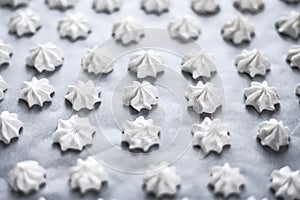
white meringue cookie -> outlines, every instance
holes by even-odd
[[[186,91],[185,96],[187,98],[188,102],[188,107],[193,107],[194,111],[199,114],[206,113],[214,113],[219,106],[220,108],[222,102],[221,93],[220,89],[216,88],[213,83],[207,82],[209,83],[204,84],[200,81],[199,81],[196,86],[194,86],[190,85]]]
[[[42,107],[45,102],[49,102],[53,101],[51,96],[55,91],[54,87],[50,84],[49,83],[48,79],[44,78],[39,80],[35,77],[33,77],[31,82],[28,82],[24,81],[23,83],[23,87],[20,93],[19,98],[27,102],[30,108],[35,105]]]
[[[26,59],[27,66],[31,66],[35,68],[38,72],[49,71],[54,71],[57,67],[62,65],[64,60],[62,52],[57,46],[51,43],[46,43],[48,44],[37,44],[39,45],[30,49],[29,50],[29,54]]]
[[[237,44],[236,45],[240,44],[244,42],[250,42],[254,36],[255,32],[255,28],[245,19],[241,17],[237,17],[232,20],[227,22],[223,27],[221,31],[223,36],[224,40],[229,40],[233,42],[233,44]]]
[[[11,46],[4,43],[3,40],[0,39],[0,66],[4,64],[10,64],[11,57],[13,53],[13,50]]]
[[[291,67],[295,67],[299,69],[300,69],[300,45],[294,45],[296,46],[291,46],[289,49],[286,59],[289,63]]]
[[[8,86],[6,82],[0,74],[0,99],[1,101],[4,97],[4,93],[8,88]]]
[[[19,133],[23,125],[23,123],[18,119],[18,115],[14,113],[10,113],[7,111],[3,111],[0,116],[0,141],[3,141],[5,144],[9,144],[11,140],[11,139],[20,137],[19,136]]]
[[[298,39],[300,36],[300,12],[294,11],[294,10],[290,12],[290,13],[282,15],[276,23],[277,31],[281,34],[287,35],[288,36],[293,39]]]
[[[61,9],[63,10],[74,7],[75,5],[78,1],[79,0],[46,0],[46,2],[52,10],[53,9]]]
[[[211,177],[209,181],[209,185],[210,185],[214,188],[214,192],[217,194],[221,194],[222,195],[226,198],[230,195],[235,194],[239,194],[241,186],[245,184],[245,180],[244,176],[240,174],[240,172],[239,168],[233,168],[227,163],[223,166],[216,166],[212,167],[211,172]]]
[[[257,75],[265,75],[268,70],[270,70],[271,64],[268,58],[260,51],[256,49],[252,49],[254,50],[243,50],[241,54],[236,57],[234,61],[238,71],[241,73],[245,73],[249,74],[252,78],[256,76]]]
[[[298,84],[295,89],[295,93],[298,95],[300,95],[300,84]]]
[[[199,24],[197,20],[188,16],[183,16],[185,17],[178,18],[169,24],[168,28],[170,36],[173,38],[176,38],[184,41],[188,41],[193,39],[197,39],[201,32]]]
[[[192,0],[192,8],[196,13],[201,14],[213,14],[219,11],[220,10],[220,6],[218,1],[216,0]]]
[[[17,11],[15,15],[12,17],[11,18],[9,24],[9,29],[11,33],[16,33],[18,37],[25,35],[31,34],[35,34],[37,31],[41,26],[40,18],[32,11],[28,9],[26,10]]]
[[[193,124],[192,128],[192,132],[194,136],[193,145],[194,146],[200,146],[202,151],[205,155],[209,154],[212,151],[216,152],[220,154],[221,153],[224,146],[229,145],[230,145],[230,141],[231,139],[229,133],[229,127],[227,124],[223,124],[221,119],[217,118],[213,120],[209,119],[207,116],[201,124]]]
[[[270,189],[274,190],[275,194],[276,197],[281,198],[285,200],[291,200],[300,199],[300,172],[299,170],[295,171],[293,171],[287,166],[284,167],[278,170],[274,170],[271,175],[271,178]]]
[[[158,98],[159,92],[157,88],[148,82],[144,81],[141,83],[137,81],[134,81],[132,85],[124,88],[124,94],[122,99],[125,106],[129,106],[133,107],[136,111],[141,111],[141,109],[146,109],[150,110],[152,107],[152,105],[156,105],[158,102]]]
[[[166,11],[168,11],[169,5],[170,4],[169,0],[141,0],[141,6],[145,11],[145,12],[149,13],[160,14]]]
[[[99,96],[100,94],[100,87],[96,87],[92,80],[85,82],[78,80],[76,84],[77,85],[72,85],[68,86],[68,92],[65,98],[72,104],[72,108],[76,111],[78,111],[84,108],[90,110],[94,109],[94,105],[99,102],[101,102],[101,100]]]
[[[151,50],[148,51],[140,50],[130,57],[130,60],[128,65],[128,69],[133,71],[137,73],[137,77],[140,78],[144,78],[148,76],[153,77],[157,77],[157,74],[164,71],[164,64],[163,57],[155,51]]]
[[[71,117],[71,118],[67,120],[59,120],[56,131],[53,133],[52,137],[53,143],[59,143],[62,151],[65,151],[69,149],[77,150],[82,151],[83,147],[87,145],[92,144],[92,138],[94,134],[96,131],[96,127],[91,125],[89,119],[87,118],[80,118],[77,114],[72,116]]]
[[[234,4],[237,8],[243,12],[248,12],[246,11],[250,12],[255,13],[259,11],[264,7],[264,3],[263,0],[234,0]]]
[[[44,168],[40,166],[38,162],[30,160],[26,161],[25,161],[17,163],[15,167],[10,171],[10,184],[13,190],[15,191],[19,191],[25,194],[28,194],[33,191],[38,191],[40,186],[46,182],[45,175],[46,177],[46,172]]]
[[[150,119],[146,120],[143,116],[141,116],[136,119],[132,121],[127,120],[123,125],[123,129],[124,133],[122,136],[122,142],[125,142],[129,144],[129,149],[137,149],[135,148],[141,149],[145,152],[149,150],[152,146],[160,143],[159,137],[159,133],[161,129],[159,126],[155,126],[152,119]]]
[[[104,12],[111,13],[115,11],[119,10],[122,4],[121,0],[94,0],[93,3],[93,8],[98,12]]]
[[[260,140],[261,145],[270,147],[271,149],[275,151],[279,151],[280,147],[289,144],[289,128],[286,126],[284,126],[282,121],[278,121],[274,119],[270,119],[269,121],[265,121],[259,124],[259,131],[257,135],[257,136]]]
[[[14,8],[16,8],[22,6],[28,6],[28,5],[30,1],[31,0],[0,0],[0,6],[8,6]]]
[[[252,82],[250,88],[248,88],[244,89],[244,94],[247,98],[245,104],[251,106],[253,106],[258,112],[262,112],[264,110],[274,111],[275,109],[275,105],[280,103],[277,92],[277,88],[271,87],[270,88],[268,84],[265,80],[263,83],[256,82]]]
[[[102,166],[96,159],[91,156],[89,156],[86,160],[78,159],[77,160],[77,165],[69,169],[69,173],[71,188],[75,189],[79,188],[81,193],[83,194],[90,190],[96,190],[96,191],[100,190],[103,183],[103,182],[107,182],[108,178],[108,176],[105,170]]]
[[[90,32],[91,34],[91,24],[89,20],[86,16],[81,13],[73,12],[75,13],[68,12],[64,17],[64,18],[59,21],[58,27],[61,37],[66,37],[74,41],[80,38],[87,38],[89,34]]]
[[[181,66],[182,64],[182,71],[184,71],[192,74],[193,79],[196,79],[200,77],[206,77],[210,78],[212,73],[217,71],[215,63],[213,59],[210,54],[209,54],[203,49],[199,51],[196,51],[192,50],[192,51],[183,56]]]

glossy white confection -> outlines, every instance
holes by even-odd
[[[199,81],[196,86],[194,86],[190,85],[186,91],[185,96],[187,98],[188,102],[188,107],[193,107],[194,111],[199,114],[204,113],[210,113],[210,114],[215,112],[217,108],[221,106],[222,98],[220,89],[216,88],[213,83],[209,82],[204,84],[200,81]]]
[[[218,0],[192,0],[192,8],[196,13],[201,14],[212,14],[218,12],[220,10],[220,6]]]
[[[127,18],[123,20],[123,21],[115,23],[113,26],[112,35],[115,39],[116,41],[120,41],[120,42],[125,45],[135,41],[137,44],[145,34],[144,28],[143,25],[136,23],[131,19],[133,18]]]
[[[299,170],[295,171],[293,171],[287,166],[284,167],[278,170],[274,170],[271,174],[271,178],[270,189],[272,189],[275,193],[275,195],[278,199],[279,197],[285,200],[293,200],[300,199],[300,172]]]
[[[28,6],[28,5],[30,1],[31,0],[0,0],[0,5],[3,6],[8,6],[14,8],[16,8],[22,6]]]
[[[242,11],[246,11],[255,13],[259,11],[264,7],[264,3],[263,0],[234,0],[234,4],[238,9]]]
[[[245,42],[250,42],[254,36],[255,32],[255,28],[245,19],[241,17],[237,17],[232,20],[227,22],[223,27],[221,32],[224,39],[227,40],[232,41],[234,45],[235,44],[237,45],[242,43]]]
[[[115,11],[119,10],[122,4],[122,1],[120,0],[94,0],[93,3],[93,8],[98,12],[104,12],[111,13]]]
[[[71,118],[67,120],[59,120],[56,131],[53,133],[52,137],[53,143],[59,143],[62,151],[65,151],[69,149],[77,150],[82,151],[83,147],[87,145],[92,144],[92,139],[93,135],[96,131],[96,127],[92,126],[88,118],[80,118],[77,114],[72,116],[71,117]]]
[[[63,10],[74,7],[75,5],[78,1],[79,0],[46,0],[46,2],[49,6],[50,8],[57,9],[61,9]]]
[[[300,69],[300,46],[298,45],[294,45],[296,46],[291,46],[289,49],[286,59],[289,63],[291,67],[295,67],[299,69]]]
[[[253,106],[258,112],[262,112],[264,110],[274,111],[275,109],[275,105],[280,103],[277,92],[277,88],[271,87],[269,87],[268,83],[265,81],[261,83],[257,82],[252,82],[250,88],[245,88],[244,90],[244,94],[247,98],[245,104],[249,106]]]
[[[136,110],[141,112],[141,109],[146,109],[150,110],[152,107],[152,105],[156,105],[158,102],[158,98],[159,92],[157,88],[148,82],[144,81],[141,83],[137,81],[134,81],[133,84],[124,88],[124,94],[122,99],[125,106],[130,106]]]
[[[83,69],[87,70],[89,73],[100,74],[105,74],[111,72],[113,69],[113,65],[114,57],[113,53],[108,50],[108,49],[100,47],[101,46],[95,46],[94,48],[87,51],[87,52],[82,58],[81,62]]]
[[[3,100],[5,91],[8,89],[8,86],[6,82],[0,74],[0,100]]]
[[[45,44],[37,44],[39,45],[30,49],[29,48],[29,53],[26,59],[27,66],[31,66],[35,68],[38,72],[49,71],[54,71],[57,67],[62,65],[64,60],[62,52],[57,46],[51,43],[47,43]]]
[[[23,123],[18,119],[18,115],[14,113],[10,113],[7,111],[3,111],[0,116],[0,141],[4,142],[5,144],[9,144],[12,138],[18,138],[19,136],[20,131],[23,126]]]
[[[137,77],[140,78],[144,78],[148,76],[153,77],[157,77],[157,74],[164,71],[164,64],[163,57],[158,53],[152,50],[147,51],[141,50],[140,50],[130,57],[130,60],[128,65],[128,69],[133,71],[137,73]]]
[[[45,197],[41,197],[37,200],[46,200],[46,198]]]
[[[298,39],[300,35],[300,12],[294,11],[294,10],[290,12],[290,13],[282,15],[276,23],[277,31],[282,34],[286,35],[292,38],[293,39]]]
[[[245,180],[244,176],[240,174],[240,172],[239,168],[233,168],[227,163],[223,166],[216,166],[212,167],[211,172],[211,176],[209,181],[209,185],[213,186],[215,194],[221,194],[226,198],[230,195],[235,194],[239,195],[241,187],[245,184]]]
[[[169,0],[141,0],[141,6],[147,13],[151,13],[160,14],[166,11],[168,11],[169,6],[170,2]]]
[[[141,116],[136,119],[132,121],[127,120],[123,125],[123,129],[122,142],[125,142],[129,144],[129,149],[141,149],[146,152],[147,151],[154,145],[159,144],[160,140],[159,137],[159,133],[161,129],[159,126],[155,126],[152,119],[150,119],[146,120],[143,116]]]
[[[298,95],[300,95],[300,84],[298,84],[295,89],[295,93]]]
[[[197,20],[188,16],[183,16],[185,17],[178,18],[169,24],[168,28],[170,36],[173,38],[176,38],[184,41],[188,41],[192,39],[197,39],[201,32],[199,24]]]
[[[208,154],[212,151],[216,152],[220,154],[221,153],[224,146],[229,145],[230,145],[231,138],[229,134],[229,127],[228,125],[223,123],[221,119],[217,118],[213,120],[209,119],[207,116],[201,124],[193,124],[192,129],[193,137],[194,135],[193,144],[195,146],[200,146],[202,151],[206,156]]]
[[[143,181],[145,188],[148,193],[153,193],[158,198],[165,195],[175,195],[179,186],[180,186],[181,182],[181,177],[176,174],[176,168],[174,167],[167,167],[167,163],[162,163],[160,166],[161,169],[157,172],[153,172],[154,169],[156,169],[155,166],[150,166],[150,169],[148,173],[144,176]]]
[[[14,191],[19,191],[25,194],[28,194],[33,191],[38,191],[41,185],[45,184],[46,180],[45,175],[46,177],[46,170],[42,167],[40,166],[38,162],[30,160],[26,161],[25,161],[17,163],[15,167],[10,171],[10,181],[9,181],[11,186]]]
[[[11,46],[4,43],[3,40],[0,39],[0,66],[4,64],[9,64],[11,59],[11,55],[13,54],[13,50]]]
[[[89,20],[86,16],[81,13],[73,12],[75,13],[68,12],[64,17],[64,18],[59,21],[58,27],[61,37],[66,37],[74,41],[80,38],[84,38],[88,37],[88,36],[91,31],[91,24]]]
[[[17,36],[21,36],[31,34],[35,34],[37,31],[41,26],[40,18],[32,11],[28,9],[24,10],[21,10],[16,12],[16,14],[11,17],[9,24],[9,30],[12,34],[13,33],[17,34]]]
[[[85,82],[78,80],[76,84],[77,85],[72,85],[68,86],[68,92],[65,98],[72,104],[72,108],[76,111],[78,111],[85,108],[90,110],[94,109],[94,105],[99,102],[101,102],[101,100],[99,96],[100,94],[100,87],[96,87],[92,80]]]
[[[278,121],[274,119],[270,119],[269,121],[265,121],[259,124],[259,131],[257,135],[257,136],[260,140],[261,145],[270,147],[271,149],[275,151],[279,151],[280,147],[289,144],[289,128],[286,126],[284,126],[282,121]]]
[[[210,54],[209,54],[203,49],[198,51],[193,50],[183,56],[181,66],[182,64],[182,70],[184,71],[192,74],[193,79],[196,79],[200,77],[205,77],[210,78],[212,73],[217,71],[216,65],[213,59]]]
[[[108,176],[105,170],[102,166],[96,159],[91,156],[89,156],[86,160],[78,159],[77,160],[77,165],[72,167],[69,169],[69,173],[71,188],[76,189],[80,188],[79,189],[82,194],[83,194],[90,190],[94,190],[96,191],[100,190],[103,183],[108,181]]]
[[[254,50],[243,50],[241,54],[236,57],[234,61],[238,71],[241,73],[246,73],[251,77],[253,78],[257,75],[265,75],[268,70],[270,70],[271,64],[271,63],[268,58],[264,55],[264,53],[256,49],[252,49]]]
[[[51,96],[55,91],[54,87],[50,84],[49,83],[48,79],[44,78],[39,80],[35,77],[33,77],[31,82],[28,82],[24,81],[23,83],[23,87],[20,93],[19,98],[27,102],[30,108],[35,105],[42,107],[45,102],[49,102],[53,101]]]

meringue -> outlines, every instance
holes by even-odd
[[[53,133],[52,137],[53,143],[59,143],[62,151],[65,151],[69,149],[78,150],[82,150],[84,146],[91,144],[92,144],[92,138],[93,136],[96,131],[96,127],[91,125],[89,119],[87,118],[80,118],[77,114],[72,116],[71,117],[71,118],[67,120],[59,120],[56,131]]]
[[[260,51],[256,49],[252,49],[254,50],[243,50],[241,54],[236,57],[234,61],[238,71],[241,73],[245,73],[249,74],[252,78],[256,76],[257,75],[265,75],[268,70],[270,70],[271,64],[268,58]]]
[[[209,83],[204,84],[200,81],[199,81],[196,86],[194,86],[190,85],[186,91],[185,96],[187,98],[188,102],[188,107],[193,107],[194,111],[199,114],[204,113],[214,113],[219,106],[220,108],[222,100],[221,93],[220,89],[216,88],[213,83],[207,82]]]
[[[244,42],[250,42],[254,36],[255,32],[255,28],[245,19],[241,17],[236,17],[236,18],[232,20],[227,22],[223,27],[221,31],[222,35],[224,40],[229,40],[233,42],[233,44],[237,44],[236,45],[240,44]]]
[[[78,80],[76,84],[77,85],[72,85],[68,86],[68,92],[64,99],[68,100],[72,105],[72,108],[76,111],[78,111],[84,108],[90,110],[94,109],[94,105],[97,103],[101,102],[101,100],[99,96],[100,94],[100,87],[96,87],[92,80],[85,82]]]
[[[66,10],[66,9],[74,7],[75,5],[78,1],[79,0],[46,0],[46,2],[49,6],[49,7],[53,9],[57,9]]]
[[[0,99],[1,101],[4,97],[4,93],[8,88],[8,86],[6,82],[0,74]]]
[[[279,151],[280,147],[281,146],[288,145],[289,143],[289,128],[286,126],[284,126],[282,121],[278,121],[274,119],[270,119],[269,121],[265,121],[259,124],[259,131],[257,135],[257,136],[260,140],[261,145],[270,147],[271,149],[275,151]]]
[[[131,18],[126,18],[126,19],[120,22],[115,23],[113,26],[112,35],[115,39],[116,41],[120,41],[120,42],[125,45],[135,41],[137,44],[145,34],[144,27],[141,25],[134,22],[133,22]]]
[[[192,8],[196,13],[201,14],[213,14],[219,11],[220,10],[220,6],[218,1],[216,0],[192,0]]]
[[[17,8],[21,6],[28,6],[28,5],[30,1],[31,0],[1,0],[0,3],[1,6],[8,6],[13,8]]]
[[[168,11],[169,4],[170,4],[169,0],[141,0],[141,7],[146,11],[144,12],[151,13],[160,14],[166,11]]]
[[[259,11],[264,7],[264,3],[263,0],[234,0],[234,5],[240,10],[244,12],[248,11],[249,12],[255,13]]]
[[[149,193],[154,193],[158,199],[159,197],[166,195],[175,195],[178,187],[180,186],[181,181],[181,177],[176,174],[176,168],[174,167],[166,167],[166,163],[162,163],[160,166],[162,169],[157,172],[152,172],[153,169],[155,169],[155,166],[150,166],[150,168],[149,172],[145,175],[143,179],[143,183],[145,186],[146,191]]]
[[[28,194],[33,191],[38,191],[40,186],[46,182],[45,175],[46,177],[46,172],[44,168],[40,166],[38,162],[30,160],[26,161],[25,161],[17,163],[15,167],[10,171],[10,184],[13,190],[15,191],[19,191],[25,194]]]
[[[25,100],[30,108],[35,105],[39,105],[41,108],[45,102],[49,102],[53,101],[51,96],[55,91],[54,87],[50,84],[49,83],[48,79],[44,78],[39,80],[35,77],[33,77],[31,82],[28,82],[24,81],[23,83],[23,87],[20,93],[19,98],[20,99]]]
[[[130,60],[128,65],[128,69],[133,71],[137,73],[137,77],[140,78],[144,78],[148,76],[153,77],[157,77],[157,74],[164,71],[164,64],[163,57],[155,51],[151,50],[148,51],[140,50],[130,57]]]
[[[77,165],[69,169],[69,173],[71,188],[75,189],[79,188],[81,193],[83,194],[90,190],[100,190],[101,186],[102,186],[103,182],[107,182],[108,178],[107,174],[105,170],[102,166],[96,159],[91,156],[89,156],[86,160],[78,159],[77,160]]]
[[[210,78],[212,73],[217,71],[215,63],[213,59],[210,54],[208,54],[203,48],[202,50],[196,51],[192,50],[192,51],[183,56],[181,66],[182,64],[182,71],[184,71],[192,74],[193,79],[196,79],[200,77],[205,77]]]
[[[19,133],[22,127],[23,127],[23,123],[18,119],[18,115],[14,113],[10,113],[7,111],[3,111],[0,116],[0,141],[2,141],[6,144],[9,144],[12,138],[17,138],[19,137]]]
[[[295,93],[298,95],[300,95],[300,84],[298,84],[295,89]]]
[[[152,105],[156,105],[158,102],[158,98],[159,92],[157,88],[148,82],[144,81],[141,83],[137,81],[134,81],[132,85],[124,88],[124,94],[122,99],[125,106],[130,106],[134,108],[136,110],[140,112],[142,108],[143,109],[147,109],[150,110],[152,107]]]
[[[299,170],[295,171],[293,171],[287,166],[284,167],[278,170],[274,170],[271,175],[271,179],[270,188],[275,191],[275,196],[279,198],[280,197],[285,200],[289,200],[300,199],[300,172]]]
[[[61,36],[62,37],[66,37],[74,41],[80,38],[87,38],[87,37],[91,31],[91,24],[88,18],[83,15],[84,14],[78,13],[74,13],[68,12],[70,13],[66,13],[65,17],[59,21],[58,29]]]
[[[10,19],[9,25],[9,29],[11,33],[16,33],[19,37],[30,34],[35,34],[37,31],[41,26],[40,18],[32,11],[28,9],[26,10],[17,11],[15,15]]]
[[[209,185],[213,186],[214,190],[215,193],[223,195],[226,199],[229,195],[234,194],[239,194],[241,186],[245,184],[245,180],[244,176],[241,175],[240,172],[239,168],[233,168],[227,163],[223,166],[216,166],[212,167],[211,172],[211,177],[209,181]]]
[[[275,23],[277,30],[280,34],[282,34],[286,35],[293,39],[298,39],[300,35],[300,12],[295,11],[291,11],[291,12],[280,17],[278,21]]]
[[[220,154],[224,146],[229,145],[230,145],[230,141],[231,139],[229,133],[229,127],[227,124],[223,124],[221,119],[217,118],[213,120],[209,119],[207,116],[201,124],[193,124],[192,128],[192,132],[194,136],[193,145],[196,146],[200,146],[204,154],[205,155],[209,154],[212,151],[216,152]]]
[[[127,120],[123,125],[123,129],[124,133],[122,136],[122,142],[125,142],[129,144],[129,149],[137,149],[135,148],[142,149],[146,152],[150,149],[150,147],[156,144],[159,144],[159,133],[161,129],[159,126],[155,126],[152,119],[150,119],[146,120],[143,116],[139,116],[136,120],[132,121]]]
[[[197,39],[201,32],[200,27],[197,21],[193,18],[187,17],[189,16],[185,16],[180,18],[179,18],[169,24],[168,28],[170,36],[173,38],[176,38],[184,41],[188,41],[193,39]]]
[[[121,0],[94,0],[93,4],[93,8],[98,12],[104,12],[111,13],[120,9],[122,3]]]
[[[11,57],[13,53],[13,50],[11,46],[4,43],[3,40],[0,39],[0,66],[4,64],[10,64]]]
[[[275,105],[280,103],[277,92],[277,88],[271,87],[270,88],[268,84],[265,80],[263,83],[256,82],[252,82],[250,88],[248,88],[244,89],[244,94],[247,98],[245,104],[251,106],[253,106],[258,112],[262,112],[264,110],[274,111],[275,109]]]
[[[289,49],[286,59],[289,63],[291,67],[295,67],[299,69],[300,69],[300,46],[296,46],[298,45],[294,46],[291,46]]]
[[[46,43],[48,44],[38,44],[38,46],[33,48],[29,49],[29,54],[26,59],[27,66],[31,66],[35,68],[38,72],[49,71],[54,71],[56,67],[61,66],[63,63],[64,58],[63,57],[62,51],[55,45],[51,43]]]

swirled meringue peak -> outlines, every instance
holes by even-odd
[[[294,11],[294,10],[290,12],[290,13],[282,15],[276,23],[275,26],[276,24],[277,31],[281,34],[283,34],[291,38],[296,40],[297,39],[300,37],[300,12]]]
[[[127,120],[123,125],[123,130],[124,134],[122,136],[122,142],[125,142],[129,144],[129,149],[141,149],[146,152],[147,151],[154,145],[159,145],[160,140],[159,139],[159,133],[161,129],[159,126],[155,126],[152,119],[150,119],[146,120],[143,116],[139,116],[136,120],[132,121]]]
[[[4,64],[10,64],[11,57],[13,53],[13,50],[11,46],[4,43],[3,40],[0,39],[0,66]]]
[[[254,50],[243,50],[241,54],[236,57],[234,61],[238,71],[241,73],[246,73],[251,77],[253,78],[254,77],[257,75],[265,75],[268,70],[270,69],[271,65],[271,64],[268,58],[260,51],[256,49],[252,49]]]
[[[216,166],[212,167],[211,172],[211,177],[209,181],[209,185],[210,185],[214,188],[214,192],[217,194],[221,194],[222,195],[226,198],[230,195],[235,194],[239,195],[241,187],[245,184],[245,180],[244,176],[240,174],[240,172],[239,168],[235,168],[231,167],[227,162],[224,166]]]
[[[16,12],[16,14],[12,17],[11,18],[9,24],[9,30],[11,33],[15,33],[16,35],[20,37],[26,35],[32,35],[36,33],[41,26],[40,18],[32,11],[28,9],[24,10],[21,10]]]
[[[92,138],[94,134],[96,131],[96,127],[91,125],[89,119],[87,118],[81,118],[77,115],[73,115],[70,119],[66,120],[59,120],[56,131],[53,133],[52,137],[53,143],[59,143],[62,151],[65,151],[69,149],[77,150],[82,151],[83,147],[87,145],[92,144]]]
[[[23,6],[28,6],[28,5],[30,1],[31,0],[0,0],[0,6],[8,6],[13,8],[17,8]]]
[[[215,87],[213,83],[210,82],[203,84],[203,82],[199,81],[196,86],[194,86],[190,85],[187,89],[185,95],[188,101],[188,107],[193,107],[194,111],[199,114],[206,113],[210,113],[210,114],[215,112],[217,108],[221,106],[222,98],[220,89]]]
[[[1,101],[4,97],[4,94],[5,92],[8,88],[8,86],[6,82],[0,74],[0,99]]]
[[[259,124],[259,131],[257,135],[257,136],[260,140],[261,145],[270,147],[271,149],[275,151],[279,151],[280,147],[289,144],[289,128],[286,126],[284,126],[282,121],[278,121],[274,119],[270,119],[269,121],[265,121]]]
[[[277,92],[277,88],[271,87],[270,87],[266,81],[265,81],[261,83],[257,82],[253,82],[251,83],[251,87],[249,88],[244,89],[244,94],[247,98],[245,104],[248,106],[253,106],[258,112],[262,112],[264,110],[274,111],[275,109],[275,105],[280,103]]]
[[[222,35],[224,40],[228,40],[233,42],[231,43],[238,45],[243,43],[244,42],[250,42],[253,38],[255,34],[255,28],[245,19],[241,17],[237,17],[232,20],[227,22],[223,27],[221,31]]]
[[[183,56],[181,66],[182,64],[182,71],[184,71],[192,74],[193,79],[196,79],[200,77],[206,77],[210,78],[212,73],[217,71],[215,63],[211,55],[207,53],[203,48],[202,50],[198,51],[193,50],[185,55]]]
[[[92,80],[85,82],[78,80],[76,84],[77,85],[72,85],[68,86],[68,92],[65,98],[72,104],[72,108],[76,111],[78,111],[85,108],[90,110],[94,109],[94,105],[97,103],[101,102],[101,100],[99,96],[100,94],[100,87],[96,87]]]
[[[33,191],[38,191],[41,185],[45,184],[46,182],[46,172],[44,168],[40,166],[38,162],[30,160],[26,161],[25,161],[17,163],[15,167],[10,171],[10,184],[13,190],[15,191],[19,191],[25,194],[28,194]]]
[[[153,172],[153,170],[157,169],[157,166],[150,166],[149,172],[144,176],[143,181],[143,185],[145,186],[145,190],[149,193],[152,193],[158,198],[165,195],[175,195],[179,186],[180,186],[181,182],[181,177],[176,174],[176,168],[174,167],[167,167],[167,164],[163,162],[159,167],[160,171]]]
[[[115,39],[116,41],[120,41],[121,43],[125,45],[133,42],[138,43],[145,34],[145,31],[143,26],[133,21],[131,17],[127,18],[122,21],[118,22],[113,25],[112,35]]]
[[[239,9],[239,10],[243,12],[247,12],[256,13],[262,10],[264,6],[264,4],[263,0],[234,0],[234,6]]]
[[[91,33],[91,24],[88,18],[81,13],[73,12],[75,13],[68,12],[64,17],[64,18],[59,21],[58,27],[60,35],[64,38],[68,38],[72,40],[72,41],[76,41],[76,40],[81,38],[83,39],[88,37],[89,33]]]
[[[130,106],[136,110],[140,112],[143,109],[148,109],[148,110],[152,109],[152,105],[156,105],[158,102],[158,98],[159,92],[157,88],[150,83],[146,81],[144,81],[141,83],[137,81],[134,81],[133,84],[124,88],[123,103],[126,106]]]
[[[94,8],[96,12],[101,12],[112,13],[119,10],[122,4],[121,0],[94,0],[93,3],[93,8]]]
[[[64,60],[62,52],[57,46],[51,43],[46,43],[48,44],[37,44],[39,45],[30,49],[29,50],[29,54],[26,59],[27,65],[30,66],[34,67],[38,72],[49,71],[54,71],[57,67],[62,65]]]
[[[212,14],[216,13],[220,10],[220,6],[218,0],[192,0],[192,8],[196,13],[201,14]]]
[[[152,13],[160,15],[161,14],[164,12],[168,11],[169,5],[170,4],[169,0],[141,0],[141,6],[143,10],[145,10],[146,13]]]
[[[78,1],[79,0],[46,0],[46,2],[51,9],[55,9],[66,10],[66,9],[73,8]]]
[[[48,79],[44,78],[39,80],[35,77],[33,77],[31,82],[28,82],[24,81],[23,83],[23,87],[20,93],[19,98],[27,102],[30,108],[35,105],[42,107],[45,102],[49,102],[53,101],[51,96],[55,91],[54,87],[50,84],[49,83]]]
[[[289,166],[286,166],[278,170],[274,170],[271,174],[271,182],[269,186],[271,190],[275,191],[275,196],[284,200],[293,200],[300,199],[300,172],[299,170],[295,171],[292,171]]]
[[[230,141],[231,139],[229,133],[229,127],[228,125],[223,123],[221,119],[217,118],[213,120],[209,119],[207,116],[201,124],[193,124],[192,128],[192,132],[194,136],[193,145],[196,146],[200,146],[202,151],[205,155],[209,154],[212,151],[216,152],[220,154],[224,146],[229,145],[230,145]]]
[[[19,136],[20,131],[23,125],[23,123],[18,119],[18,115],[14,113],[10,113],[7,111],[3,111],[0,116],[0,141],[2,141],[6,144],[10,144],[11,139],[20,137]]]
[[[295,93],[298,95],[300,95],[300,84],[298,84],[295,89]]]
[[[172,38],[176,38],[183,41],[195,40],[198,39],[199,34],[200,36],[201,30],[199,24],[197,20],[188,16],[184,16],[180,18],[178,18],[170,23],[168,27],[169,33]]]
[[[296,46],[291,46],[289,49],[288,53],[286,57],[286,59],[289,63],[291,67],[294,67],[300,69],[300,45],[294,45]]]
[[[137,73],[137,77],[140,78],[144,78],[148,76],[153,77],[157,77],[157,74],[164,71],[164,64],[163,57],[158,53],[152,50],[147,51],[141,50],[140,50],[130,57],[130,60],[128,65],[128,69],[133,71]]]
[[[69,169],[69,173],[71,188],[75,189],[79,188],[80,192],[83,194],[87,192],[88,191],[93,190],[97,191],[100,190],[103,183],[108,181],[108,176],[105,170],[102,166],[96,159],[91,156],[89,156],[86,160],[78,159],[77,160],[77,165],[72,167]]]

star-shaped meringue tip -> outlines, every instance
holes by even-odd
[[[8,88],[8,86],[6,82],[3,78],[4,77],[0,76],[0,101],[3,99],[5,94],[4,95],[5,92]]]
[[[282,15],[279,19],[275,24],[278,32],[281,34],[285,35],[295,40],[297,40],[300,36],[300,12],[293,10],[291,12],[286,14]]]
[[[185,16],[178,18],[172,22],[170,24],[169,22],[168,30],[171,37],[174,38],[184,41],[188,41],[198,39],[199,34],[200,36],[201,30],[199,24],[196,19],[193,18],[188,16]]]
[[[10,113],[7,111],[3,111],[0,116],[0,141],[2,141],[6,144],[10,144],[11,139],[20,137],[19,136],[20,131],[23,126],[23,123],[18,119],[18,115],[14,113]]]
[[[198,14],[213,14],[217,13],[220,9],[220,6],[218,0],[192,0],[192,7],[193,11],[194,11]]]
[[[147,13],[151,13],[159,15],[163,13],[168,11],[168,9],[170,2],[169,0],[142,0],[141,3],[141,8]]]
[[[287,54],[286,59],[290,66],[295,68],[300,69],[300,45],[295,45],[290,47]]]
[[[12,53],[13,55],[13,50],[11,46],[7,44],[4,43],[3,40],[0,39],[0,66],[4,64],[10,64]]]
[[[119,10],[122,4],[122,1],[120,0],[94,0],[93,3],[93,7],[96,12],[101,12],[112,13]]]

